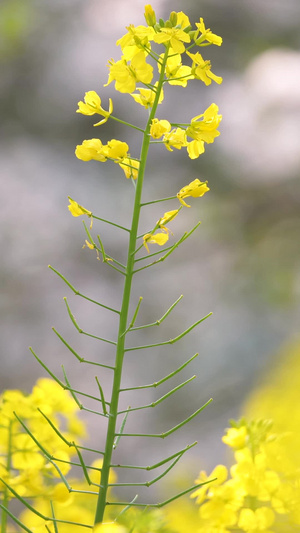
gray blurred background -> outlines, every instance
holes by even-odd
[[[271,369],[280,346],[299,333],[300,127],[300,0],[220,0],[184,1],[153,0],[152,4],[158,15],[167,18],[171,10],[184,11],[193,23],[203,17],[207,26],[223,37],[223,46],[203,48],[203,58],[212,60],[212,72],[225,78],[222,85],[207,86],[195,81],[186,89],[169,86],[157,116],[185,123],[215,101],[223,115],[219,137],[198,160],[191,161],[185,151],[169,153],[163,146],[154,146],[146,177],[143,201],[174,195],[181,187],[197,177],[208,181],[212,191],[180,214],[171,226],[177,238],[201,219],[202,225],[167,262],[137,275],[134,283],[132,313],[140,295],[144,297],[138,323],[153,322],[183,293],[185,297],[161,327],[130,336],[131,345],[168,340],[211,311],[214,315],[175,345],[126,354],[125,381],[127,387],[156,381],[197,352],[199,356],[181,375],[182,381],[196,372],[198,378],[158,408],[128,418],[128,431],[162,432],[174,426],[213,396],[214,401],[197,419],[164,442],[127,439],[120,443],[117,460],[132,462],[132,450],[138,464],[149,464],[197,439],[199,444],[184,462],[185,473],[192,480],[200,468],[209,469],[224,459],[224,447],[219,440],[229,418],[239,416],[241,405],[258,380]],[[108,58],[121,58],[115,41],[125,33],[126,24],[143,24],[144,1],[136,0],[61,0],[57,1],[1,0],[0,6],[1,180],[1,389],[17,387],[29,392],[38,377],[46,375],[27,349],[30,345],[60,378],[63,363],[73,387],[96,393],[95,367],[79,365],[50,329],[54,325],[80,355],[109,364],[114,360],[110,345],[97,343],[77,333],[68,318],[63,298],[67,296],[80,327],[93,334],[115,339],[117,316],[74,296],[65,284],[46,267],[50,264],[64,274],[79,291],[110,306],[119,307],[123,278],[96,259],[96,254],[82,247],[85,237],[81,218],[74,219],[67,210],[68,195],[97,215],[128,226],[134,189],[113,163],[81,162],[74,155],[75,145],[98,135],[104,143],[113,137],[128,141],[132,156],[139,156],[139,138],[113,121],[93,130],[94,119],[74,113],[87,90],[97,90],[106,109],[109,96],[114,100],[114,115],[142,126],[147,113],[128,96],[114,92],[113,84],[106,88]],[[94,222],[94,235],[101,234],[108,253],[122,260],[126,255],[126,239],[121,231]],[[177,201],[143,208],[141,230],[148,230],[163,212],[177,207]],[[138,396],[123,393],[122,406],[150,403],[168,390],[166,385],[159,390],[148,389]],[[88,416],[89,432],[94,443],[103,443],[103,421]],[[103,370],[97,374],[107,394],[110,388],[110,373]],[[179,375],[168,383],[173,387],[181,381]]]

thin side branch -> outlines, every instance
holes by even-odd
[[[73,292],[74,294],[79,296],[88,301],[106,309],[118,314],[120,314],[120,311],[105,305],[101,303],[86,296],[76,289],[74,287],[62,274],[53,267],[50,265],[47,266],[62,279],[68,286]]]
[[[143,349],[156,347],[171,344],[173,344],[178,341],[186,335],[197,326],[213,314],[210,312],[204,317],[196,322],[186,330],[176,337],[167,341],[164,341],[160,343],[157,343],[148,345],[144,345],[136,347],[132,347],[125,349],[125,352]]]
[[[188,360],[184,363],[177,369],[166,376],[160,380],[151,384],[140,386],[125,388],[120,389],[120,392],[124,392],[126,391],[143,389],[150,388],[155,388],[174,376],[187,366],[190,362],[194,360],[199,354],[200,353],[196,353]]]
[[[130,437],[144,437],[161,438],[163,439],[167,437],[185,425],[189,422],[194,418],[202,411],[212,402],[212,398],[211,398],[201,407],[183,421],[172,428],[166,432],[158,434],[149,434],[129,433],[125,433],[121,434],[125,437],[125,436]],[[115,434],[118,435],[118,433]]]

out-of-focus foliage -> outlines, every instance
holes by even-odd
[[[35,12],[33,2],[30,0],[2,0],[0,7],[0,62],[8,61],[21,52],[31,30],[35,20]]]

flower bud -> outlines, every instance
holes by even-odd
[[[147,4],[145,7],[145,14],[144,12],[145,19],[148,25],[153,27],[156,23],[156,17],[155,12],[150,4]]]
[[[173,11],[172,11],[170,15],[169,20],[173,28],[174,27],[177,25],[177,13]]]

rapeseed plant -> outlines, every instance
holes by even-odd
[[[187,89],[191,82],[221,83],[222,79],[212,73],[210,61],[204,60],[197,49],[211,45],[221,46],[222,39],[206,28],[202,18],[193,28],[187,15],[182,12],[172,12],[166,21],[157,18],[151,5],[145,5],[146,26],[127,26],[127,32],[116,42],[122,53],[121,59],[108,61],[109,74],[106,86],[114,85],[116,91],[129,96],[147,113],[143,129],[116,116],[112,97],[102,108],[102,96],[90,89],[78,104],[77,113],[88,116],[99,115],[104,118],[94,124],[97,128],[112,120],[141,134],[140,155],[133,156],[126,140],[112,139],[105,144],[97,137],[83,140],[76,148],[75,156],[84,163],[93,160],[102,163],[113,163],[119,167],[133,186],[134,202],[130,228],[102,218],[70,197],[69,211],[75,217],[89,217],[90,229],[84,224],[86,234],[85,247],[96,251],[98,258],[125,278],[121,308],[116,309],[90,298],[79,291],[55,268],[50,267],[74,294],[118,316],[119,322],[115,340],[92,335],[80,328],[72,312],[68,299],[64,298],[69,318],[78,332],[115,347],[115,359],[110,365],[88,360],[78,354],[65,338],[53,327],[54,333],[77,360],[113,374],[111,394],[109,400],[105,397],[100,381],[96,376],[97,396],[73,388],[65,372],[63,381],[45,365],[31,348],[33,355],[52,379],[39,381],[31,394],[27,396],[18,391],[8,391],[2,398],[2,483],[3,496],[1,533],[7,532],[7,516],[11,517],[20,529],[31,532],[47,531],[58,533],[91,529],[97,533],[122,533],[126,531],[169,531],[159,508],[194,490],[194,485],[165,501],[153,504],[140,503],[137,495],[131,502],[117,500],[111,491],[112,487],[133,486],[150,486],[165,476],[195,443],[191,444],[154,464],[146,466],[113,464],[113,454],[121,439],[128,437],[163,439],[177,431],[194,418],[209,404],[211,400],[199,407],[182,422],[160,434],[126,433],[126,418],[136,411],[156,406],[190,382],[194,375],[150,404],[121,410],[119,406],[120,395],[129,390],[140,390],[157,387],[177,374],[199,355],[193,355],[178,368],[155,383],[128,388],[123,385],[123,362],[127,353],[134,350],[142,350],[176,343],[211,315],[199,319],[173,339],[142,346],[127,346],[127,333],[161,324],[183,297],[178,298],[161,318],[150,324],[135,326],[142,299],[137,302],[133,317],[129,316],[133,280],[136,274],[165,260],[199,227],[200,222],[184,234],[174,243],[165,247],[172,233],[169,227],[176,216],[184,216],[187,198],[199,198],[209,191],[207,183],[197,178],[183,177],[182,187],[178,193],[170,182],[170,197],[148,202],[142,202],[142,192],[151,145],[162,144],[169,152],[186,148],[188,157],[196,160],[205,150],[206,144],[212,143],[219,134],[218,128],[222,117],[216,104],[212,103],[206,110],[198,109],[198,115],[184,123],[174,123],[170,119],[157,117],[157,109],[174,85]],[[83,436],[84,430],[77,416],[78,410],[87,411],[97,417],[104,417],[107,423],[106,437],[104,449],[91,450],[80,443],[77,438]],[[100,236],[94,238],[91,232],[93,222],[114,225],[128,238],[127,259],[125,264],[107,252]],[[174,203],[146,233],[138,234],[141,211],[147,206],[161,201]],[[116,469],[151,471],[161,467],[163,471],[143,483],[128,481],[122,483],[115,480]],[[11,498],[17,498],[26,508],[18,519],[8,507]],[[84,454],[85,450],[94,453],[102,460],[88,465]],[[93,410],[86,407],[78,397],[89,398],[98,406]],[[80,468],[84,478],[73,477],[71,467]],[[198,479],[198,488],[208,483],[208,479]],[[146,507],[153,510],[144,514],[139,511]],[[61,426],[61,414],[65,417],[65,428]],[[131,517],[133,525],[129,525],[126,517]],[[119,508],[119,514],[111,510]]]

